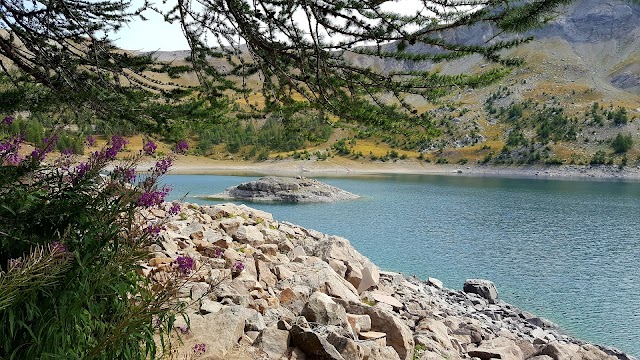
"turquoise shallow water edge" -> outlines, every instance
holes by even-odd
[[[429,276],[439,278],[448,288],[461,289],[466,278],[485,278],[495,281],[502,299],[521,308],[554,321],[570,334],[585,340],[619,348],[636,357],[640,356],[640,199],[640,182],[530,179],[482,177],[417,175],[381,175],[341,178],[317,178],[322,181],[363,196],[360,200],[325,204],[296,204],[250,203],[246,205],[270,212],[277,221],[286,221],[349,239],[355,248],[385,269],[425,278]],[[171,175],[164,180],[174,188],[169,198],[219,193],[227,187],[258,178],[253,176]],[[207,205],[217,202],[187,197],[185,201]]]

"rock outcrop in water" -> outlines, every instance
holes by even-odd
[[[433,278],[424,281],[397,273],[380,271],[377,266],[354,249],[346,239],[327,235],[286,222],[275,221],[270,213],[231,204],[204,206],[185,204],[180,214],[171,217],[165,210],[152,210],[144,216],[166,222],[156,244],[151,246],[152,257],[141,269],[159,288],[173,273],[184,278],[185,284],[176,296],[178,300],[188,304],[189,326],[182,320],[176,320],[174,358],[235,359],[345,359],[370,360],[451,359],[561,360],[568,359],[601,360],[630,359],[626,355],[615,350],[586,343],[566,335],[551,323],[496,299],[490,283],[474,281],[484,296],[443,288],[441,281]],[[190,273],[181,273],[177,261],[178,256],[193,258],[196,268]]]
[[[338,188],[321,182],[316,180],[302,177],[282,177],[268,176],[257,180],[244,183],[227,189],[222,193],[204,197],[210,199],[227,199],[257,201],[296,202],[330,202],[357,199],[359,196]]]

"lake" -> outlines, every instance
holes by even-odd
[[[503,300],[555,322],[570,334],[588,341],[616,347],[633,355],[640,356],[640,202],[640,182],[532,179],[420,175],[380,175],[342,178],[317,178],[322,181],[363,196],[360,200],[325,204],[299,204],[247,203],[247,205],[272,213],[277,221],[286,221],[349,239],[354,247],[385,270],[396,271],[422,278],[433,277],[441,279],[448,288],[461,289],[466,278],[485,278],[494,281]],[[258,177],[203,175],[169,175],[164,181],[174,187],[170,198],[218,193],[226,188]],[[186,201],[202,204],[216,203],[187,197]]]

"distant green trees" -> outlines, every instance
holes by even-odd
[[[319,114],[312,111],[298,114],[287,120],[269,115],[267,119],[245,119],[227,117],[222,123],[200,123],[197,128],[198,140],[198,149],[201,154],[208,154],[213,147],[220,144],[225,144],[226,149],[230,154],[238,153],[243,147],[250,146],[257,149],[275,151],[291,151],[299,149],[309,144],[327,142],[333,131],[331,124]],[[261,157],[264,159],[264,153]]]
[[[612,142],[611,145],[615,153],[624,153],[631,149],[633,145],[633,140],[631,135],[630,134],[626,134],[618,133],[618,134]]]

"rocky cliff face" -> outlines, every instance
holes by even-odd
[[[623,353],[585,343],[565,335],[551,323],[498,300],[496,291],[490,282],[473,280],[465,284],[466,292],[445,289],[437,279],[421,280],[383,271],[353,248],[346,239],[327,235],[289,223],[275,221],[270,214],[246,207],[229,204],[210,206],[184,204],[181,213],[173,216],[167,214],[171,204],[167,204],[166,210],[152,210],[142,216],[164,222],[165,229],[151,248],[151,257],[141,270],[159,289],[171,278],[178,277],[185,284],[176,295],[177,300],[188,304],[189,324],[179,319],[172,337],[176,344],[172,355],[176,358],[233,359],[404,359],[531,359],[540,360],[587,359],[628,359]],[[189,265],[186,258],[194,260],[193,270]]]
[[[630,0],[580,0],[567,7],[559,10],[560,16],[543,28],[532,31],[531,34],[537,37],[544,38],[557,36],[574,43],[594,43],[614,40],[618,41],[631,40],[636,37],[640,28],[640,3]]]

